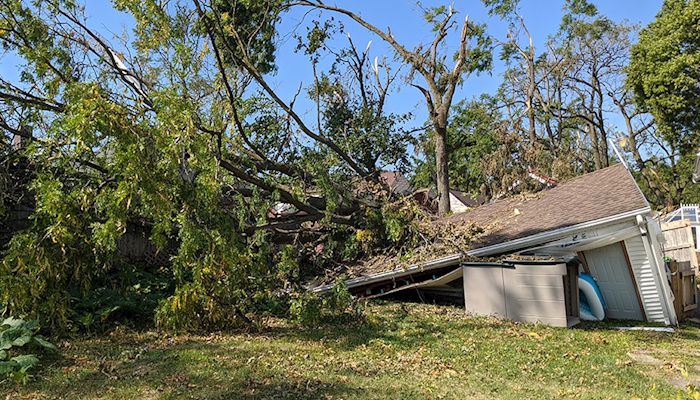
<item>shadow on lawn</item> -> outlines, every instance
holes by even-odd
[[[355,378],[378,372],[371,370],[355,370],[351,367],[338,367],[327,374],[319,366],[328,353],[352,351],[359,347],[382,342],[397,350],[410,350],[434,346],[444,350],[462,343],[462,335],[473,330],[481,340],[500,340],[507,336],[519,335],[511,344],[526,348],[537,341],[527,335],[533,327],[489,318],[465,318],[460,311],[447,308],[433,309],[430,315],[427,308],[387,303],[380,315],[369,314],[366,319],[339,324],[327,324],[306,328],[285,324],[251,334],[244,333],[204,336],[185,336],[166,337],[156,332],[131,332],[102,336],[66,344],[61,358],[57,356],[43,360],[44,367],[35,381],[26,387],[0,387],[0,392],[11,391],[6,396],[11,399],[23,395],[54,398],[168,398],[247,399],[269,398],[380,397],[391,398],[397,395],[388,387],[365,389],[359,387]],[[587,324],[575,329],[563,330],[546,327],[536,328],[554,337],[545,340],[559,340],[566,336],[580,338],[583,347],[602,348],[587,331],[611,332],[613,325],[606,323]],[[700,329],[686,328],[673,334],[648,332],[627,332],[639,342],[658,343],[690,338],[697,339]]]
[[[105,346],[98,343],[84,347],[83,356],[76,354],[66,357],[53,357],[44,361],[51,366],[27,386],[0,387],[6,398],[58,398],[63,399],[86,398],[151,398],[174,399],[184,398],[205,399],[242,399],[317,398],[359,396],[364,390],[335,381],[330,383],[317,378],[309,378],[299,374],[273,374],[259,366],[247,366],[246,362],[260,353],[254,349],[244,350],[222,343],[207,343],[196,339],[171,345],[163,349],[138,349],[143,345],[148,345],[149,339],[109,344],[116,348],[106,353]],[[73,367],[80,367],[86,360],[95,361],[82,372],[68,373]],[[130,352],[134,355],[120,360],[121,354]],[[198,353],[202,358],[190,356]]]
[[[132,396],[163,398],[218,398],[223,399],[361,397],[366,390],[349,384],[343,379],[364,376],[372,371],[356,371],[351,368],[335,370],[333,379],[326,375],[309,373],[319,359],[325,357],[318,347],[341,351],[351,351],[359,346],[368,345],[381,341],[403,350],[438,344],[455,329],[490,328],[498,329],[503,327],[497,322],[460,320],[455,324],[438,323],[422,316],[418,310],[397,306],[387,310],[376,320],[323,325],[312,328],[302,328],[295,326],[280,326],[257,333],[214,336],[175,336],[172,340],[153,333],[132,332],[84,340],[61,351],[65,356],[46,359],[37,379],[25,388],[15,388],[18,394],[35,394],[57,398],[100,398],[105,397],[128,398]],[[396,397],[390,388],[372,388],[372,397]],[[294,368],[270,368],[269,362],[302,363]],[[311,359],[302,358],[307,348],[312,354]],[[247,345],[249,341],[263,344],[255,346]],[[287,356],[296,357],[287,362]]]
[[[387,302],[381,318],[352,321],[345,323],[330,323],[301,329],[293,326],[278,327],[265,330],[263,334],[273,338],[292,338],[297,341],[310,342],[320,342],[336,350],[348,351],[380,340],[395,347],[399,350],[410,350],[425,346],[435,345],[444,340],[447,335],[457,330],[465,331],[480,329],[490,329],[494,331],[500,331],[508,328],[510,323],[488,318],[466,318],[459,308],[452,312],[448,307],[442,308],[443,316],[458,315],[451,324],[444,321],[436,322],[426,318],[423,314],[424,310],[398,303]]]

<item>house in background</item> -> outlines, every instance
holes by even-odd
[[[473,208],[480,206],[486,202],[487,198],[484,196],[472,196],[466,193],[451,189],[450,192],[450,208],[452,213],[461,213]]]
[[[400,196],[407,196],[412,195],[417,202],[427,208],[433,211],[437,211],[437,191],[432,188],[428,188],[415,190],[407,179],[402,173],[395,171],[385,171],[380,173],[380,179],[384,181],[388,186],[391,192]],[[483,196],[473,196],[451,188],[450,193],[450,206],[453,213],[463,212],[467,210],[481,205],[487,201],[487,198]]]
[[[401,196],[407,196],[412,194],[414,190],[407,178],[400,172],[396,171],[384,171],[380,173],[380,178],[389,188],[392,193]]]
[[[461,192],[452,188],[450,191],[450,208],[452,213],[460,213],[479,206],[488,201],[487,197],[483,196],[473,196],[467,193]],[[413,193],[413,197],[419,204],[435,213],[437,210],[437,191],[433,188],[426,188],[417,190]]]

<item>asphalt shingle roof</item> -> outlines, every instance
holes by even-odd
[[[487,227],[488,234],[472,245],[472,249],[513,240],[557,229],[597,220],[648,207],[648,203],[628,170],[621,163],[580,176],[553,187],[529,196],[519,196],[486,204],[469,211],[448,217],[451,222],[468,221]]]

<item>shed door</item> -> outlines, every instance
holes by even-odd
[[[607,305],[606,316],[613,319],[643,320],[637,294],[622,246],[620,242],[584,252],[586,261],[592,274],[597,281]]]

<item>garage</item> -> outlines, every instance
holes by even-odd
[[[612,244],[583,252],[584,258],[584,268],[595,278],[607,304],[607,318],[625,320],[645,320],[641,307],[632,269],[625,251],[623,241]]]

